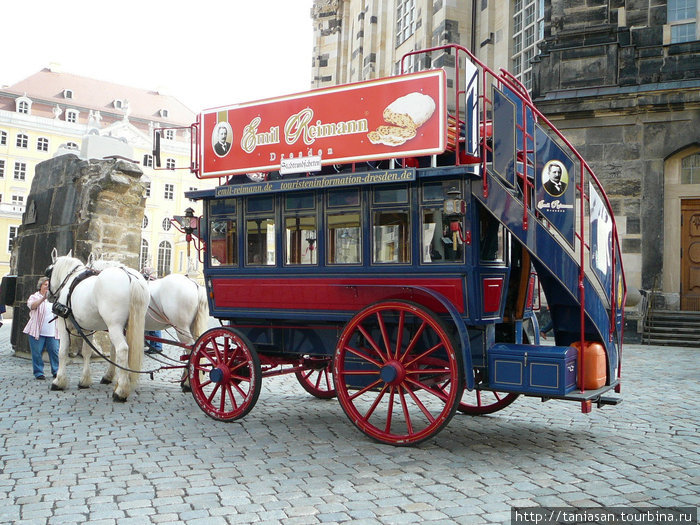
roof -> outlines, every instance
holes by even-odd
[[[123,114],[123,110],[114,106],[114,100],[128,101],[129,113],[130,118],[138,118],[165,123],[189,126],[195,120],[195,113],[174,97],[157,92],[108,82],[67,73],[53,71],[47,67],[33,75],[1,91],[22,96],[26,94],[33,102],[45,101],[52,106],[58,104],[63,107],[70,107],[97,110],[102,112]],[[64,94],[65,90],[72,90],[72,98],[66,98]],[[168,110],[168,117],[161,116],[161,110]]]

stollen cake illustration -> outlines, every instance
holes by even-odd
[[[383,112],[383,116],[386,121],[401,127],[412,128],[417,129],[427,121],[432,115],[436,107],[433,99],[429,96],[417,92],[413,92],[397,99],[388,106]]]
[[[393,126],[381,125],[374,131],[368,133],[368,139],[374,144],[382,144],[392,146],[399,146],[412,139],[416,136],[416,130],[426,122],[433,114],[436,106],[434,100],[429,96],[417,92],[413,92],[399,98],[387,106],[383,113],[384,120]]]

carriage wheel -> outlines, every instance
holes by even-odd
[[[231,421],[244,417],[254,406],[260,393],[262,379],[260,362],[256,351],[244,336],[229,328],[213,328],[204,333],[195,344],[191,353],[188,368],[190,385],[196,402],[205,413],[216,420]]]
[[[331,362],[327,359],[318,359],[313,361],[308,369],[296,372],[296,378],[304,389],[313,396],[322,399],[330,399],[336,396],[336,391],[332,375]]]
[[[334,377],[339,401],[346,414],[361,431],[380,442],[396,445],[409,445],[419,443],[438,433],[453,417],[464,387],[462,357],[455,349],[451,339],[441,321],[428,310],[417,304],[398,300],[375,304],[356,314],[343,329],[337,346],[334,363]],[[445,385],[438,389],[435,385]]]

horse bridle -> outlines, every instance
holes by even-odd
[[[81,265],[78,265],[72,270],[67,274],[63,281],[58,288],[54,294],[51,289],[51,278],[54,265],[52,264],[47,268],[45,272],[45,276],[48,277],[49,281],[48,289],[49,293],[48,299],[52,302],[54,302],[57,300],[60,293],[67,283],[69,278],[77,271],[81,268]]]

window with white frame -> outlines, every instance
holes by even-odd
[[[20,133],[17,135],[16,142],[16,147],[26,149],[28,146],[28,137],[26,134]]]
[[[175,159],[171,158],[167,158],[166,161],[166,168],[169,170],[175,170]]]
[[[697,40],[696,31],[697,31],[696,24],[698,4],[696,0],[668,0],[667,5],[667,22],[670,26],[670,33],[671,43],[682,43]]]
[[[148,217],[145,214],[142,221],[142,229],[144,229],[148,227],[149,221]]]
[[[159,277],[163,277],[171,273],[171,265],[172,249],[171,244],[167,241],[161,241],[158,247],[157,264],[157,269]]]
[[[153,155],[149,154],[145,154],[143,158],[143,163],[144,167],[153,167]]]
[[[15,162],[14,167],[14,172],[13,176],[14,180],[26,180],[26,163],[22,162]]]
[[[64,89],[64,98],[68,99],[72,99],[73,97],[73,91],[70,89]]]
[[[0,178],[4,178],[5,170],[5,160],[0,159]]]
[[[30,108],[31,106],[29,102],[25,100],[21,100],[17,105],[17,112],[20,113],[25,114],[29,114],[30,112]]]
[[[24,203],[24,196],[22,195],[12,195],[12,204],[15,205],[23,205]]]
[[[145,188],[144,195],[147,198],[151,196],[151,182],[145,182],[144,185]]]
[[[139,268],[142,269],[149,265],[149,245],[146,239],[142,239],[140,254],[139,261]]]
[[[0,131],[0,145],[6,145],[7,143],[7,133],[4,131]]]
[[[8,241],[7,252],[11,252],[14,242],[14,240],[17,236],[19,226],[9,226],[8,237]]]
[[[193,191],[197,191],[198,188],[196,187],[189,187],[189,191],[191,192]],[[192,198],[191,198],[189,199],[191,202],[195,202],[197,200]]]
[[[415,0],[397,0],[396,27],[396,45],[397,47],[412,35],[415,30]]]
[[[164,199],[169,200],[174,200],[174,184],[165,184],[164,187]]]
[[[689,155],[681,160],[681,184],[700,184],[700,153],[695,153],[697,154]]]
[[[39,137],[37,140],[37,150],[47,152],[49,147],[49,142],[47,138],[43,137]]]
[[[537,44],[544,38],[544,0],[515,0],[513,15],[513,35],[512,40],[511,71],[523,84],[528,90],[532,90],[532,66],[531,61],[537,53]]]
[[[67,142],[65,146],[67,149],[78,150],[79,148],[77,143],[73,142]]]
[[[167,217],[163,219],[162,224],[162,229],[167,232],[168,231],[170,230],[172,225],[169,218],[168,219]]]
[[[168,129],[164,130],[164,138],[167,140],[174,140],[175,138],[175,130],[171,129]]]
[[[65,111],[67,112],[65,117],[67,122],[73,123],[77,123],[78,121],[79,112],[77,110],[69,109]]]

